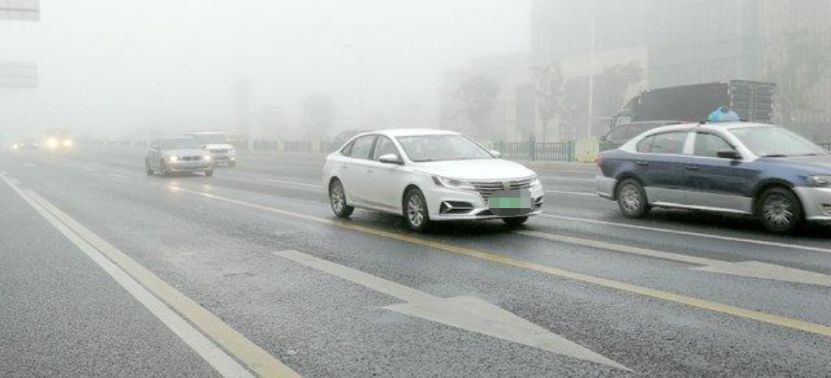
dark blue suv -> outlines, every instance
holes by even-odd
[[[779,233],[792,232],[804,221],[821,222],[831,221],[831,156],[827,151],[810,141],[785,129],[773,125],[734,122],[674,125],[651,130],[634,138],[617,149],[602,152],[598,161],[597,190],[600,196],[617,201],[622,212],[626,217],[637,218],[645,216],[652,207],[678,208],[750,215],[757,216],[768,230]]]

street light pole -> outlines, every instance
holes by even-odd
[[[595,66],[596,22],[596,0],[591,0],[590,7],[590,47],[588,83],[588,114],[587,137],[592,137],[593,131],[593,103]]]

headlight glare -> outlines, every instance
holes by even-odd
[[[59,142],[58,139],[54,138],[48,138],[46,143],[48,148],[53,149],[57,148],[59,146]]]
[[[818,187],[827,187],[831,186],[831,175],[817,175],[813,176],[809,176],[807,181],[810,185]]]
[[[205,155],[204,158],[205,161],[211,161],[212,159],[211,155]]]
[[[72,147],[74,143],[71,139],[64,139],[62,145],[65,147]]]
[[[176,156],[171,156],[167,159],[172,163],[174,163],[178,161],[178,157]]]

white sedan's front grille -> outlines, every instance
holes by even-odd
[[[480,194],[486,202],[494,192],[503,190],[526,189],[530,188],[533,178],[526,178],[524,179],[520,179],[497,181],[471,181],[472,184]]]

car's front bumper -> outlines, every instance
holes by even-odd
[[[794,189],[798,196],[803,206],[804,215],[807,221],[818,222],[831,222],[831,188],[805,187],[795,187]]]
[[[171,172],[201,172],[207,170],[213,169],[213,163],[204,161],[194,162],[181,161],[176,163],[169,162],[166,166],[167,170]]]
[[[236,162],[237,159],[237,155],[232,153],[218,153],[212,152],[212,158],[214,163],[228,164]]]
[[[470,190],[457,190],[437,187],[425,194],[429,205],[430,219],[434,221],[456,221],[479,220],[498,219],[516,217],[533,216],[542,213],[544,191],[541,186],[536,186],[529,189],[531,194],[532,206],[529,212],[515,215],[498,215],[491,213],[488,203],[479,192]],[[466,206],[453,206],[462,204]]]

